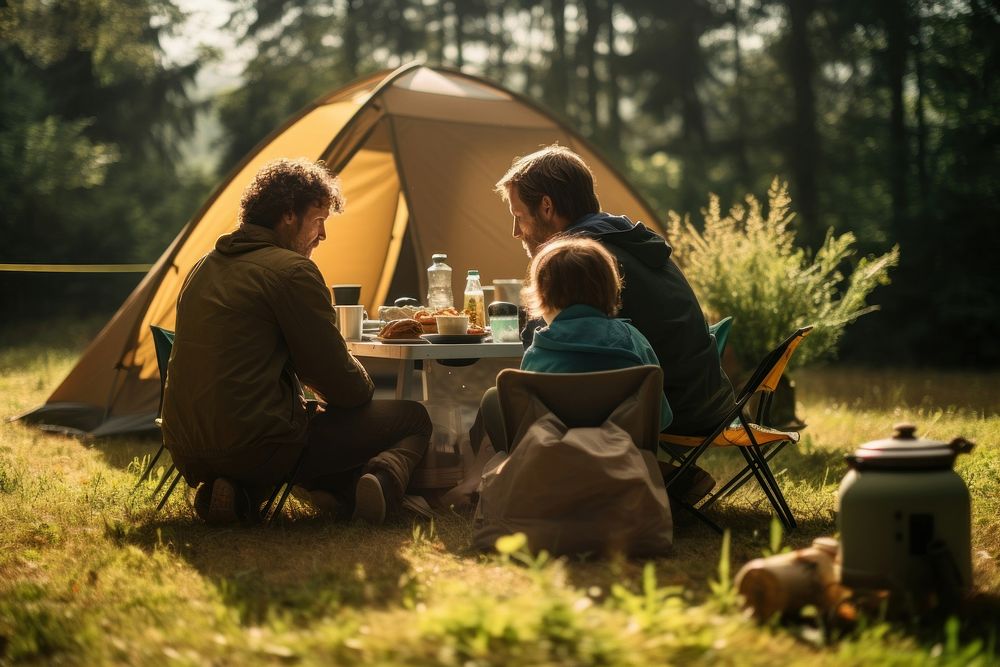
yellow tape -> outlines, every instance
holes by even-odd
[[[147,273],[153,264],[28,264],[0,264],[0,271],[15,272],[75,273]]]

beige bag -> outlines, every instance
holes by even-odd
[[[493,469],[483,474],[473,545],[483,551],[494,548],[497,537],[518,532],[525,532],[531,551],[545,550],[553,554],[607,553],[622,552],[631,555],[658,555],[668,553],[672,544],[672,520],[664,484],[652,452],[639,449],[626,429],[642,411],[639,397],[633,396],[621,403],[601,426],[568,428],[536,398],[526,402],[526,410],[519,415],[521,427],[513,439],[516,445],[511,454]]]

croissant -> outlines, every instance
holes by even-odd
[[[403,319],[394,320],[386,324],[379,332],[378,337],[385,339],[414,339],[419,338],[423,331],[421,324],[416,320],[407,318]]]

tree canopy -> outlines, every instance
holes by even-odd
[[[219,178],[254,145],[309,100],[363,75],[418,59],[483,75],[546,105],[615,160],[658,209],[696,213],[711,192],[728,202],[764,193],[773,178],[789,179],[798,240],[814,253],[829,234],[853,233],[863,253],[882,253],[899,243],[901,261],[891,284],[873,293],[882,310],[848,330],[844,352],[856,359],[943,364],[1000,365],[1000,288],[988,270],[1000,243],[991,226],[1000,216],[997,173],[1000,89],[997,85],[1000,9],[984,0],[620,0],[229,0],[229,31],[252,52],[238,86],[218,98],[213,108],[223,129]],[[184,24],[177,7],[167,0],[116,3],[105,0],[10,0],[0,3],[0,56],[5,74],[0,84],[0,203],[10,244],[3,252],[9,261],[151,259],[196,209],[207,185],[186,173],[176,154],[178,140],[189,135],[196,109],[189,86],[201,60],[176,65],[165,62],[157,38]]]

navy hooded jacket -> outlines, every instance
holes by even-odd
[[[671,257],[672,248],[659,236],[640,223],[633,224],[626,216],[615,216],[603,212],[585,216],[569,226],[564,234],[585,236],[601,242],[617,259],[623,279],[622,306],[617,317],[629,320],[648,339],[663,369],[664,391],[673,413],[672,433],[687,435],[705,434],[715,426],[735,404],[732,386],[721,367],[716,346],[710,334],[700,306],[692,289]],[[534,333],[534,327],[530,323],[526,331],[526,340]]]

